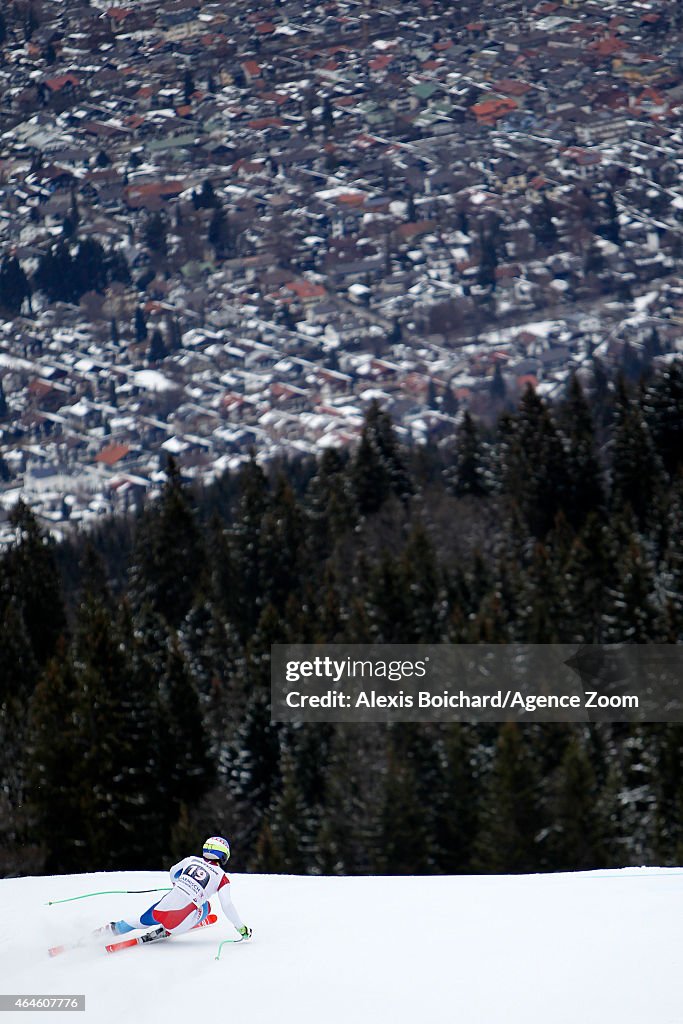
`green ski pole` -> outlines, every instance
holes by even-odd
[[[170,891],[170,887],[162,887],[143,890],[114,890],[102,891],[79,895],[74,897],[48,901],[45,905],[50,906],[75,901],[82,899],[101,895],[120,894],[141,894],[162,891]]]

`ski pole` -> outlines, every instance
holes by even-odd
[[[223,946],[227,944],[237,944],[244,941],[243,936],[238,939],[227,939],[222,941],[219,945],[217,955],[215,956],[215,960],[219,961]]]
[[[162,887],[143,890],[114,890],[94,892],[73,897],[49,901],[45,904],[49,906],[69,902],[100,895],[121,894],[141,894],[162,891],[170,891],[170,887]]]

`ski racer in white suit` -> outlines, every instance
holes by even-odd
[[[121,935],[134,930],[155,925],[161,926],[158,932],[166,931],[167,936],[178,935],[200,924],[209,913],[209,900],[217,893],[223,911],[242,937],[249,938],[252,931],[241,920],[230,896],[230,882],[225,870],[230,854],[229,842],[221,836],[208,838],[203,847],[202,856],[188,856],[170,868],[172,888],[156,903],[151,906],[138,918],[130,918],[111,923],[101,930]]]

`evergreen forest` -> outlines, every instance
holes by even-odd
[[[272,725],[270,719],[270,646],[286,642],[463,643],[679,643],[683,641],[683,365],[673,360],[634,384],[597,371],[568,385],[562,400],[548,405],[529,387],[516,407],[504,407],[495,425],[481,425],[465,412],[455,436],[426,447],[404,447],[386,411],[372,404],[356,447],[263,467],[255,457],[205,490],[193,491],[170,459],[162,494],[140,512],[56,544],[20,502],[11,513],[15,542],[0,558],[0,875],[163,867],[196,849],[206,834],[229,836],[236,870],[320,874],[530,872],[680,862],[683,858],[683,725],[529,724]]]

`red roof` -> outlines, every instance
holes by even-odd
[[[63,75],[52,78],[46,80],[46,84],[49,89],[54,92],[58,92],[68,84],[72,85],[74,88],[80,84],[80,80],[73,74],[68,73]]]
[[[622,51],[628,48],[628,44],[626,41],[617,39],[613,37],[608,37],[595,43],[589,44],[589,48],[602,56],[608,56]]]
[[[284,122],[282,118],[271,116],[269,117],[265,117],[252,120],[248,122],[248,127],[249,127],[255,130],[260,130],[272,127],[280,127],[284,126]]]
[[[602,156],[596,149],[589,150],[578,147],[568,147],[562,152],[565,157],[580,166],[588,166],[598,164],[602,162]]]
[[[29,393],[42,397],[48,394],[54,390],[52,385],[48,382],[38,378],[37,378],[30,382],[28,389]]]
[[[323,286],[307,281],[304,280],[300,281],[294,281],[288,282],[285,286],[286,289],[295,293],[299,299],[322,297],[326,295],[326,291]]]
[[[272,397],[278,400],[282,399],[299,397],[307,393],[303,390],[283,382],[274,381],[270,386],[269,390]]]
[[[493,121],[502,116],[517,108],[517,103],[510,98],[506,97],[498,98],[488,99],[474,105],[470,108],[477,118],[482,121]]]
[[[340,194],[336,197],[336,201],[347,206],[362,206],[366,201],[366,197],[363,193],[350,192]]]
[[[176,198],[187,186],[186,181],[168,181],[166,182],[151,182],[131,185],[127,186],[124,190],[128,203],[132,206],[143,205],[147,202],[162,199]]]
[[[261,100],[276,103],[274,104],[281,105],[285,104],[290,101],[288,96],[279,92],[265,92],[261,94]]]
[[[521,81],[509,78],[505,78],[493,84],[496,91],[511,96],[522,96],[531,90],[531,86]]]
[[[229,411],[230,409],[237,408],[242,405],[245,404],[246,400],[242,395],[227,391],[221,400],[221,405],[225,411]]]
[[[397,234],[403,239],[408,240],[417,237],[430,231],[435,227],[435,222],[431,220],[424,220],[415,222],[408,222],[400,225],[397,229]]]
[[[369,63],[369,68],[374,71],[380,71],[386,69],[395,59],[393,55],[389,54],[383,54],[372,59]]]
[[[120,22],[133,13],[131,9],[111,7],[105,12],[109,17]]]
[[[129,453],[130,449],[129,445],[113,443],[101,450],[95,458],[95,461],[110,466],[119,461]]]

